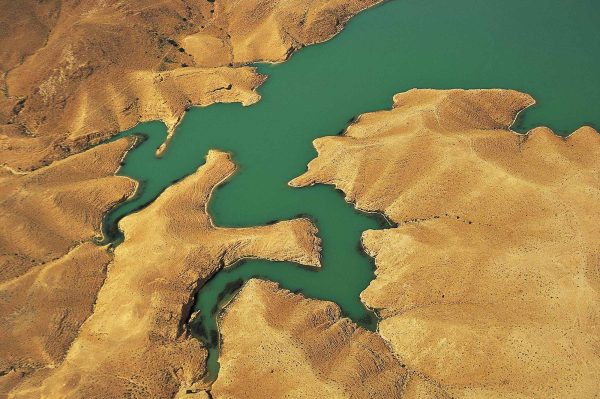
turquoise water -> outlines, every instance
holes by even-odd
[[[114,221],[149,202],[174,181],[196,170],[210,147],[230,151],[239,167],[238,173],[214,194],[210,207],[215,223],[221,226],[254,226],[306,214],[314,220],[323,239],[322,270],[316,271],[288,263],[248,261],[216,274],[199,292],[196,308],[202,314],[193,324],[192,331],[210,346],[209,370],[213,378],[218,373],[215,312],[243,282],[254,275],[279,282],[281,286],[311,297],[336,301],[349,317],[368,328],[376,328],[376,318],[359,301],[359,294],[373,278],[373,263],[359,250],[359,237],[363,230],[385,227],[385,223],[375,217],[356,212],[333,188],[324,186],[296,189],[286,187],[289,180],[305,171],[307,164],[316,154],[310,142],[316,137],[338,134],[357,114],[391,107],[392,94],[412,88],[510,88],[528,92],[538,99],[538,105],[524,113],[516,129],[523,132],[538,125],[545,125],[564,135],[584,124],[600,126],[600,1],[514,0],[493,3],[474,0],[395,0],[365,12],[352,19],[342,34],[327,43],[303,49],[284,64],[258,66],[270,78],[259,90],[263,97],[259,103],[246,108],[236,104],[221,104],[189,110],[164,157],[157,159],[153,153],[167,134],[164,126],[157,122],[144,124],[122,134],[145,133],[149,138],[128,155],[120,173],[144,182],[140,196],[110,213],[104,225],[112,240],[118,241]]]

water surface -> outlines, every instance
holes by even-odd
[[[373,278],[373,263],[359,251],[359,237],[363,230],[382,227],[381,221],[353,210],[333,188],[322,186],[300,189],[288,188],[287,182],[304,171],[309,160],[316,155],[310,141],[317,137],[338,134],[357,114],[391,107],[392,94],[412,88],[511,88],[531,93],[539,104],[525,113],[516,129],[522,132],[539,125],[547,125],[564,136],[585,123],[600,126],[600,2],[592,0],[510,0],[499,2],[485,2],[477,0],[395,0],[365,12],[351,20],[344,32],[329,42],[303,49],[284,64],[258,67],[270,77],[259,90],[263,97],[259,103],[246,108],[237,104],[221,105],[193,109],[187,113],[164,157],[154,158],[154,151],[166,136],[165,127],[157,122],[144,124],[121,134],[146,133],[149,139],[129,154],[120,173],[144,182],[138,198],[113,211],[106,219],[106,228],[114,230],[116,220],[149,202],[174,181],[196,170],[210,147],[230,151],[239,167],[238,173],[213,195],[210,210],[216,224],[222,226],[254,226],[307,214],[314,220],[323,239],[322,270],[317,272],[294,264],[252,260],[219,273],[201,289],[196,306],[201,315],[192,330],[210,345],[209,369],[213,378],[217,372],[215,312],[245,280],[255,276],[279,282],[281,286],[310,297],[335,301],[346,315],[367,328],[376,328],[375,316],[359,302],[359,294]]]

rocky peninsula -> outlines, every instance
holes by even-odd
[[[309,165],[307,172],[289,183],[295,187],[320,183],[336,185],[359,210],[383,212],[398,227],[364,233],[362,241],[367,252],[376,259],[376,278],[361,295],[362,301],[381,315],[378,332],[407,367],[437,382],[448,397],[595,397],[600,373],[597,320],[600,311],[599,280],[600,227],[600,134],[591,127],[582,127],[564,139],[543,126],[521,135],[509,130],[518,113],[535,102],[529,95],[509,90],[413,90],[395,95],[393,109],[364,114],[340,136],[318,138],[314,143],[319,155]]]
[[[364,231],[359,248],[375,260],[375,278],[359,296],[364,306],[380,318],[371,332],[346,317],[338,305],[284,289],[274,282],[251,277],[218,317],[220,371],[215,381],[206,378],[208,347],[193,337],[189,325],[196,296],[215,274],[247,258],[292,262],[317,270],[321,265],[321,244],[316,221],[289,215],[262,226],[224,227],[215,224],[208,208],[213,192],[237,172],[230,153],[215,149],[196,154],[206,162],[147,204],[119,221],[123,243],[102,244],[102,221],[114,207],[135,197],[143,183],[117,174],[136,138],[110,138],[144,121],[159,120],[167,126],[167,135],[157,154],[163,154],[188,108],[235,102],[250,106],[261,99],[257,89],[267,79],[251,64],[284,62],[304,46],[326,41],[342,30],[348,19],[380,0],[289,1],[169,0],[151,4],[140,0],[124,2],[0,0],[0,228],[0,398],[312,398],[422,398],[597,397],[600,377],[600,273],[600,133],[587,125],[562,138],[544,126],[522,134],[513,131],[520,112],[536,103],[531,95],[511,90],[447,90],[415,89],[394,95],[392,109],[362,114],[337,136],[322,137],[313,142],[318,154],[304,174],[288,182],[292,188],[324,184],[335,186],[359,210],[385,215],[391,226]]]

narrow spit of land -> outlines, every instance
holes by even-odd
[[[163,189],[197,169],[209,148],[231,151],[240,169],[233,179],[215,193],[210,209],[217,226],[252,226],[295,217],[299,214],[308,215],[316,222],[323,240],[322,271],[313,271],[291,264],[251,261],[220,272],[201,289],[196,308],[201,311],[194,329],[211,347],[209,370],[214,378],[217,370],[215,313],[248,278],[256,276],[279,282],[282,286],[310,297],[331,300],[340,305],[344,313],[363,326],[373,328],[376,321],[359,300],[359,294],[374,276],[372,262],[358,249],[361,231],[382,227],[381,220],[354,211],[332,187],[288,188],[286,182],[305,171],[306,163],[316,155],[310,143],[314,138],[338,133],[355,116],[366,111],[388,108],[392,94],[414,87],[463,88],[501,87],[517,89],[533,94],[541,105],[525,113],[517,127],[521,132],[543,123],[564,134],[582,125],[596,122],[600,92],[590,89],[600,86],[600,75],[589,73],[572,74],[572,64],[583,70],[595,70],[600,64],[600,39],[595,33],[594,16],[583,2],[577,3],[531,1],[526,4],[513,0],[494,6],[438,0],[424,4],[416,0],[389,2],[355,17],[341,35],[324,44],[304,49],[285,64],[259,67],[270,79],[261,87],[262,101],[248,108],[237,105],[217,105],[188,112],[163,158],[155,158],[154,151],[164,139],[167,130],[159,123],[148,123],[121,134],[145,133],[148,139],[129,154],[120,173],[136,179],[142,183],[139,197],[110,212],[105,221],[105,229],[117,244],[116,221],[154,199]],[[589,15],[589,20],[565,17],[572,14]]]
[[[281,287],[296,292],[300,292],[309,297],[330,300],[338,304],[346,315],[367,329],[375,330],[377,325],[376,315],[365,307],[360,301],[359,295],[374,277],[373,260],[364,254],[360,245],[360,237],[363,231],[389,226],[383,217],[359,212],[345,202],[342,193],[329,187],[320,186],[303,189],[294,189],[287,186],[287,180],[277,179],[266,185],[263,177],[267,172],[269,165],[264,163],[264,170],[253,173],[254,169],[250,165],[246,168],[242,165],[235,176],[220,189],[215,192],[214,197],[219,196],[220,191],[242,179],[259,188],[237,197],[239,209],[233,212],[242,219],[252,212],[243,202],[253,195],[260,195],[272,211],[271,218],[260,224],[267,224],[276,220],[289,219],[298,216],[310,217],[319,229],[319,236],[323,239],[322,268],[318,269],[303,267],[298,264],[255,260],[243,261],[232,267],[220,271],[201,287],[195,307],[199,314],[192,324],[192,333],[206,344],[209,350],[208,370],[210,378],[215,378],[218,372],[218,339],[217,317],[222,309],[245,282],[254,277],[278,282]],[[168,163],[173,155],[187,147],[185,141],[176,136],[164,159],[155,159],[153,151],[160,136],[153,131],[162,127],[158,124],[146,126],[146,139],[130,154],[125,167],[134,162],[139,165],[146,162]],[[105,233],[114,246],[123,240],[115,225],[121,216],[132,212],[147,202],[144,197],[150,183],[143,180],[139,196],[123,207],[130,207],[126,212],[119,208],[110,213],[105,224]],[[238,148],[225,147],[234,154],[233,159],[237,162],[236,155],[252,145],[250,136],[245,136],[245,140],[239,140]],[[209,209],[215,215],[219,215],[215,197]],[[216,216],[214,221],[218,225],[223,225]],[[235,225],[247,225],[248,221],[239,223]],[[209,133],[203,139],[211,139]],[[210,130],[219,135],[219,130]],[[304,170],[299,168],[298,175]]]

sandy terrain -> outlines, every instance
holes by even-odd
[[[0,377],[0,396],[6,393],[9,387],[34,372],[60,364],[83,322],[90,316],[98,291],[105,279],[107,266],[112,258],[111,254],[102,247],[89,242],[77,246],[71,251],[58,259],[32,268],[22,276],[0,283],[0,370],[7,375]]]
[[[358,327],[347,318],[342,318],[338,306],[333,303],[308,299],[281,289],[274,283],[256,279],[248,281],[220,318],[220,330],[223,341],[220,360],[221,366],[219,377],[213,386],[211,392],[214,398],[307,398],[418,398],[417,393],[444,396],[435,384],[422,378],[419,374],[409,370],[392,352],[385,341],[378,335]]]
[[[126,177],[114,176],[125,153],[133,143],[133,139],[121,139],[111,143],[97,146],[89,150],[28,173],[19,173],[5,167],[0,169],[0,225],[5,234],[0,235],[0,282],[21,275],[32,267],[59,258],[80,242],[87,241],[99,236],[101,221],[107,211],[118,202],[122,201],[132,195],[137,186],[136,182]]]
[[[319,266],[320,241],[315,235],[316,229],[308,219],[297,219],[255,228],[214,228],[205,208],[214,188],[234,173],[235,167],[226,153],[210,151],[205,164],[195,173],[167,189],[148,207],[123,219],[119,224],[126,239],[115,251],[113,262],[109,266],[104,283],[98,293],[91,316],[81,326],[63,361],[51,369],[40,370],[12,389],[10,397],[24,398],[139,397],[167,398],[181,392],[198,390],[205,372],[206,351],[201,342],[191,337],[187,329],[187,323],[196,292],[201,284],[221,267],[230,265],[242,258],[253,257],[296,262],[310,266]]]
[[[551,397],[596,398],[600,376],[599,336],[600,200],[600,133],[586,126],[564,139],[543,127],[522,136],[509,130],[518,112],[534,102],[529,95],[507,90],[415,90],[395,95],[393,110],[365,114],[342,135],[314,140],[319,156],[309,164],[308,172],[290,182],[294,187],[320,183],[334,184],[360,209],[382,212],[399,227],[363,233],[363,245],[376,261],[376,278],[360,296],[364,303],[381,314],[379,333],[408,367],[440,383],[448,394],[460,398]]]
[[[90,316],[99,289],[105,280],[107,266],[113,257],[106,249],[90,242],[99,235],[102,216],[115,204],[131,196],[138,184],[128,178],[114,175],[125,153],[134,142],[130,139],[121,139],[111,143],[97,146],[89,150],[31,172],[17,173],[5,167],[0,169],[0,223],[3,233],[0,238],[0,397],[4,396],[11,386],[35,372],[55,367],[61,362],[83,322]]]
[[[196,105],[206,106],[216,102],[239,102],[246,105],[256,102],[260,97],[255,90],[265,79],[245,64],[258,61],[283,62],[298,48],[326,40],[339,32],[350,17],[381,0],[295,0],[215,1],[167,0],[150,4],[141,0],[124,2],[72,1],[22,1],[0,0],[0,159],[4,163],[21,170],[28,170],[68,156],[142,121],[161,120],[166,124],[171,135],[187,108]]]
[[[95,144],[144,120],[162,120],[172,135],[186,108],[222,102],[238,102],[248,105],[260,100],[256,88],[265,80],[246,64],[257,61],[281,62],[303,46],[327,40],[341,30],[351,16],[379,0],[289,1],[193,1],[129,2],[0,0],[0,209],[0,322],[0,396],[46,397],[87,395],[105,397],[124,394],[170,396],[182,386],[194,383],[203,372],[205,352],[197,341],[190,340],[183,326],[199,280],[242,257],[255,256],[319,265],[314,226],[304,218],[262,228],[240,229],[214,229],[205,213],[197,220],[199,232],[188,231],[188,216],[173,210],[164,214],[183,224],[168,221],[164,234],[186,234],[188,257],[177,269],[182,275],[158,266],[167,260],[150,257],[158,234],[151,237],[131,226],[127,234],[139,237],[136,245],[129,239],[106,274],[114,254],[90,242],[99,236],[101,219],[111,207],[131,196],[138,184],[114,174],[133,140],[121,140],[89,149]],[[219,177],[233,171],[233,166],[224,154],[212,153]],[[146,297],[143,285],[156,278],[159,283],[156,297]],[[126,324],[132,333],[97,340],[96,329],[120,334]],[[213,240],[209,250],[201,245],[189,250],[197,238]],[[124,308],[123,321],[110,311],[119,307]],[[154,259],[154,269],[145,270],[146,259]],[[206,191],[193,194],[208,195],[212,186],[207,182]],[[129,289],[133,289],[140,304],[132,300]],[[155,342],[168,342],[162,351]],[[86,355],[92,349],[101,359]],[[114,370],[113,375],[104,377],[104,370]],[[129,273],[124,271],[131,263],[136,265]],[[160,251],[176,252],[174,246]],[[128,259],[124,252],[130,251],[134,258]],[[132,287],[121,286],[118,278]],[[189,263],[202,258],[199,265]]]
[[[114,175],[133,140],[125,139],[92,147],[99,142],[142,121],[161,119],[172,134],[187,108],[222,102],[254,103],[261,98],[255,89],[265,80],[248,63],[285,61],[296,49],[332,38],[350,17],[379,0],[204,1],[168,0],[157,2],[0,0],[0,229],[0,396],[21,398],[140,397],[210,398],[202,381],[206,351],[185,327],[197,289],[217,270],[248,256],[319,266],[317,230],[306,218],[238,230],[214,227],[205,208],[213,189],[236,170],[227,154],[212,150],[200,170],[166,190],[152,205],[120,221],[126,240],[113,253],[90,242],[100,234],[100,221],[110,208],[134,194],[136,182]],[[519,111],[534,103],[530,95],[506,90],[414,90],[394,96],[394,109],[362,115],[343,135],[315,140],[319,156],[310,163],[308,172],[290,183],[295,186],[323,183],[337,185],[359,209],[383,212],[398,227],[364,233],[363,246],[376,260],[377,276],[360,298],[382,316],[378,334],[364,331],[342,317],[334,304],[306,299],[255,279],[244,287],[222,317],[223,346],[221,371],[211,397],[245,398],[288,395],[294,397],[458,397],[462,398],[551,397],[591,398],[597,396],[600,370],[598,321],[600,317],[600,134],[584,126],[564,140],[543,127],[519,136],[509,129]]]

